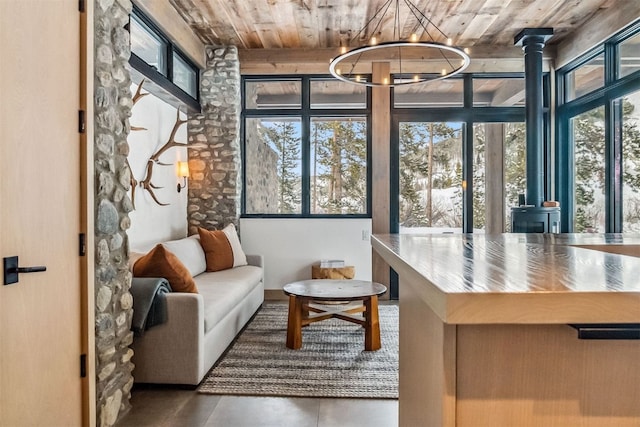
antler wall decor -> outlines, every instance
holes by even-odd
[[[173,147],[186,147],[188,144],[175,141],[176,134],[180,127],[188,121],[180,119],[180,108],[178,108],[174,125],[167,142],[152,155],[147,162],[145,170],[145,176],[143,180],[139,182],[135,179],[130,163],[126,159],[126,165],[130,171],[132,192],[131,197],[133,207],[135,210],[135,190],[138,185],[149,193],[154,201],[161,206],[166,206],[170,203],[161,203],[153,190],[164,188],[154,185],[151,181],[155,164],[162,166],[170,166],[170,163],[164,163],[159,160],[160,156],[169,149]],[[144,78],[139,84],[135,93],[132,97],[133,107],[143,97],[149,95],[149,92],[142,94],[142,87],[145,82]],[[147,129],[143,127],[134,126],[130,126],[130,131],[142,131]]]
[[[135,209],[135,193],[138,182],[135,178],[130,164],[127,157],[125,161],[126,167],[129,169],[130,173],[131,200],[133,209]],[[132,98],[132,109],[139,100],[145,96],[149,95],[149,93],[141,93],[143,84],[145,83],[145,79],[142,79],[138,86],[136,91]],[[145,127],[130,126],[130,131],[138,131],[147,130]]]
[[[140,186],[149,192],[154,201],[161,206],[166,206],[170,204],[160,202],[154,192],[154,190],[162,188],[154,185],[151,181],[153,172],[153,167],[157,164],[161,166],[169,166],[173,164],[160,162],[159,159],[164,152],[173,147],[186,147],[187,143],[180,143],[175,140],[175,136],[180,127],[188,121],[186,120],[180,120],[180,107],[177,110],[176,120],[168,140],[160,149],[153,154],[147,162],[145,178],[140,182]]]
[[[145,93],[141,93],[142,87],[145,82],[145,81],[144,77],[139,84],[135,93],[132,98],[132,107],[142,98],[150,94],[148,93],[150,92]],[[130,127],[131,131],[136,131],[147,130],[147,129],[143,127],[132,126]]]

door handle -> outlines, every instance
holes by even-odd
[[[3,259],[4,285],[8,285],[19,282],[19,273],[25,273],[42,272],[46,271],[46,266],[19,267],[18,256],[4,257]]]

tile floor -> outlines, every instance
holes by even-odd
[[[132,410],[122,418],[116,427],[140,427],[144,426],[171,427],[302,427],[357,427],[361,426],[374,427],[394,427],[398,425],[398,400],[305,398],[290,398],[204,395],[192,390],[164,387],[149,387],[132,390]]]
[[[224,396],[199,394],[195,390],[166,386],[145,386],[133,388],[131,401],[132,409],[117,423],[116,427],[303,427],[398,427],[398,400],[385,399],[290,398],[239,396]],[[397,301],[380,301],[380,304],[397,304]]]

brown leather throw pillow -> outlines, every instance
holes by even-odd
[[[201,244],[205,253],[207,271],[218,271],[231,268],[234,266],[234,260],[232,247],[226,234],[221,230],[207,230],[203,228],[198,228],[199,235]]]

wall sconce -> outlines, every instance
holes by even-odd
[[[187,181],[188,176],[189,178],[189,169],[188,162],[184,161],[185,162],[179,161],[177,164],[177,171],[178,177],[182,177],[184,183],[182,184],[178,183],[177,186],[177,192],[180,193],[182,189],[182,188],[186,187]]]

